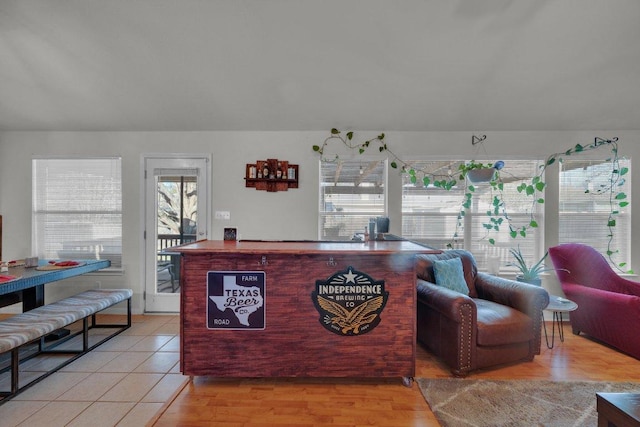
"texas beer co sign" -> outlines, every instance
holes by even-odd
[[[261,271],[208,271],[207,276],[207,329],[265,329],[265,291],[266,281],[265,272]]]

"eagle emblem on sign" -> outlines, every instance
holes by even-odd
[[[384,280],[375,280],[366,274],[356,270],[349,266],[347,269],[336,273],[326,280],[317,280],[315,289],[312,293],[312,300],[320,316],[319,320],[324,328],[339,335],[348,336],[361,335],[374,329],[381,321],[380,315],[385,307],[388,297],[388,293],[385,289]]]

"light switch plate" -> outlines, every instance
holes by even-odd
[[[222,220],[230,220],[230,212],[228,211],[215,211],[215,219]]]

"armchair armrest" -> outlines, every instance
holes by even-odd
[[[640,282],[636,282],[625,278],[618,275],[616,275],[615,282],[615,287],[619,288],[619,292],[640,297]],[[611,290],[615,292],[614,288]]]
[[[599,310],[602,306],[610,316],[616,313],[635,312],[638,317],[632,324],[636,324],[640,319],[640,309],[633,310],[633,307],[640,307],[640,296],[622,293],[583,286],[579,284],[564,282],[562,287],[566,295],[573,300],[578,303],[579,306],[584,305],[593,306],[593,309]],[[606,300],[606,304],[602,303]]]
[[[417,283],[418,304],[417,317],[417,325],[418,339],[432,352],[443,359],[451,368],[452,373],[457,376],[465,376],[476,364],[477,307],[473,299],[468,296],[418,278]]]
[[[417,279],[417,288],[418,300],[450,319],[459,322],[460,318],[461,308],[466,305],[466,313],[471,307],[471,312],[475,319],[476,305],[472,298],[468,296],[421,279]]]
[[[578,304],[578,308],[571,313],[571,324],[573,333],[578,334],[582,332],[614,347],[640,360],[640,340],[634,326],[640,324],[640,296],[613,292],[572,283],[563,282],[562,288],[567,297]]]
[[[502,278],[485,273],[478,272],[475,285],[478,293],[480,297],[504,305],[509,306],[528,315],[532,319],[533,325],[534,343],[530,350],[530,355],[532,359],[534,354],[540,354],[541,338],[541,331],[543,319],[542,313],[549,303],[549,295],[547,291],[540,287],[533,285]]]
[[[486,273],[478,272],[475,285],[480,298],[488,300],[504,305],[509,306],[526,314],[535,319],[539,319],[543,309],[549,304],[549,295],[546,290],[540,287],[495,276]]]

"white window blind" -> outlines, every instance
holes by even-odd
[[[512,238],[506,222],[502,224],[499,231],[488,232],[484,225],[489,223],[487,211],[493,210],[493,200],[497,194],[488,183],[474,184],[475,189],[470,210],[459,220],[458,218],[467,189],[465,182],[459,181],[457,185],[449,191],[430,184],[424,188],[419,171],[417,183],[412,183],[408,174],[403,176],[402,221],[402,235],[409,239],[419,241],[436,248],[445,249],[449,243],[455,248],[462,248],[472,252],[480,269],[487,270],[491,261],[493,271],[497,267],[504,271],[510,271],[506,264],[513,261],[509,249],[519,247],[527,259],[537,261],[544,253],[542,248],[543,228],[543,209],[541,205],[532,203],[532,198],[518,192],[516,188],[523,182],[528,182],[538,173],[540,162],[535,160],[507,160],[500,174],[503,185],[502,197],[506,204],[507,211],[514,227],[518,229],[531,221],[531,210],[540,227],[527,231],[527,238]],[[439,175],[438,180],[448,179],[450,174],[458,180],[458,168],[462,160],[432,161],[416,160],[409,163],[416,170]],[[495,239],[495,244],[489,243],[489,237]]]
[[[386,194],[387,184],[387,160],[338,160],[330,162],[321,161],[320,168],[319,240],[351,240],[355,233],[363,233],[369,219],[387,214]]]
[[[32,164],[33,186],[32,220],[34,254],[45,259],[110,259],[112,268],[119,268],[123,265],[121,260],[122,246],[122,201],[121,158],[44,158],[34,159]]]
[[[428,187],[424,187],[422,180],[422,174],[418,173],[416,184],[412,183],[408,174],[403,174],[402,219],[402,236],[409,239],[425,243],[435,248],[446,248],[447,244],[452,243],[455,248],[463,248],[463,228],[458,229],[459,237],[452,241],[458,221],[458,217],[465,192],[464,183],[460,183],[449,191],[435,186],[431,182]],[[415,170],[424,171],[437,175],[438,180],[448,179],[455,174],[461,161],[423,161],[417,160],[409,162]]]
[[[565,160],[560,165],[559,243],[568,243],[573,242],[586,244],[592,246],[606,257],[610,232],[607,226],[611,209],[610,201],[611,175],[611,162],[584,160]],[[613,237],[610,250],[620,252],[612,256],[615,264],[630,262],[631,203],[621,209],[614,199],[614,208],[620,212],[615,217],[616,224],[613,228]],[[620,159],[620,168],[628,168],[630,171],[613,184],[614,194],[622,192],[630,197],[631,191],[631,159]]]

